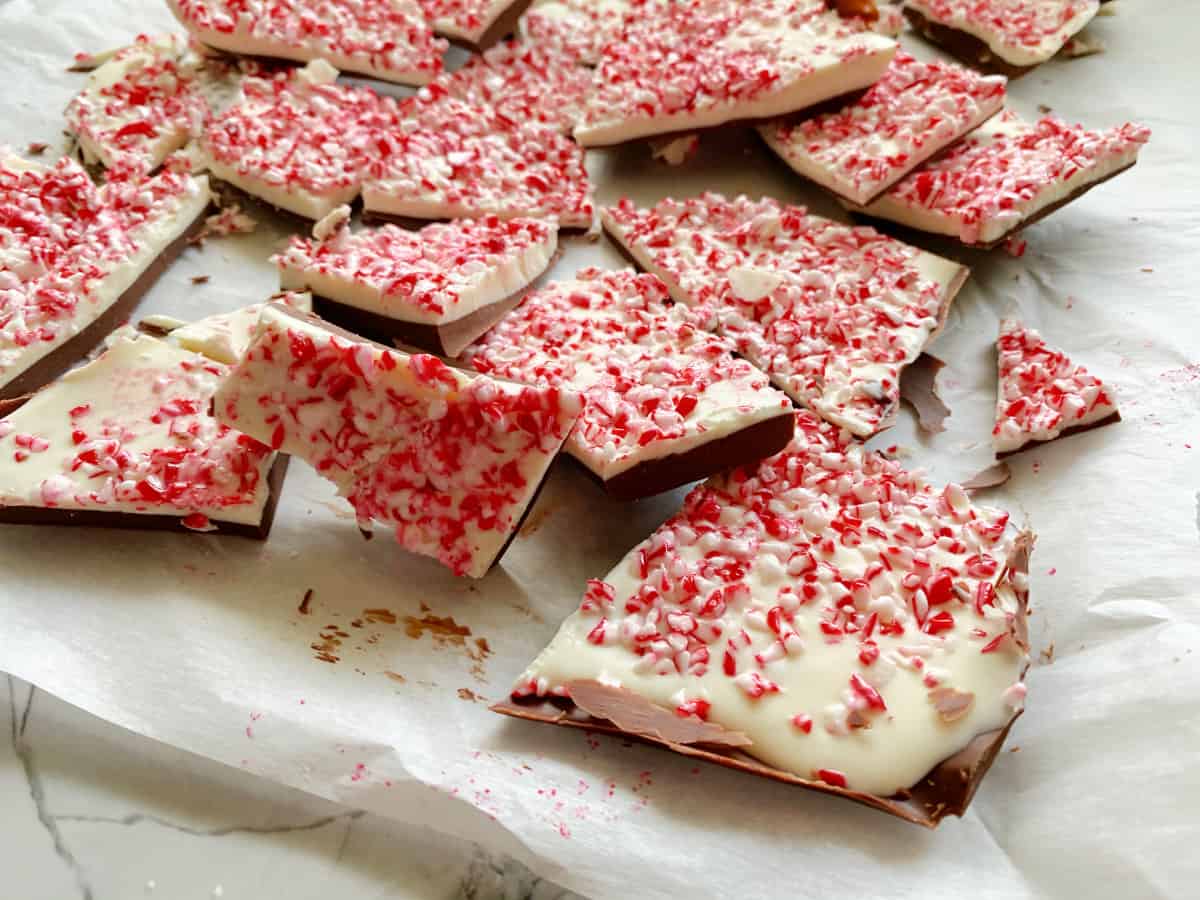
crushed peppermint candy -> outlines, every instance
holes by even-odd
[[[151,178],[130,176],[112,179],[101,188],[95,185],[80,165],[67,157],[48,167],[4,153],[0,163],[0,387],[8,383],[101,317],[169,245],[179,238],[208,205],[209,191],[205,181],[165,170]]]
[[[417,218],[453,218],[486,216],[555,218],[562,228],[590,229],[596,214],[582,148],[552,127],[537,121],[513,122],[489,108],[474,106],[449,97],[439,97],[435,103],[418,97],[406,102],[399,126],[378,135],[379,157],[363,190],[364,208],[368,213]]]
[[[210,401],[227,367],[207,357],[127,329],[115,335],[101,356],[40,391],[2,422],[14,430],[0,439],[0,506],[178,516],[190,530],[219,530],[217,522],[260,526],[271,489],[267,477],[275,456],[268,447],[215,421],[208,413]]]
[[[665,285],[656,276],[585,268],[572,281],[556,282],[530,295],[466,354],[475,370],[501,378],[580,391],[585,399],[584,411],[566,447],[604,482],[649,460],[682,453],[772,418],[790,415],[791,405],[786,396],[770,387],[765,375],[733,355],[730,343],[701,329],[694,314],[682,305],[672,305]]]
[[[168,5],[178,20],[202,43],[230,53],[280,58],[304,62],[321,59],[340,69],[404,84],[423,85],[442,71],[442,56],[449,45],[434,36],[417,6],[409,0],[168,0]]]
[[[438,34],[473,45],[478,45],[487,33],[510,8],[524,2],[524,0],[416,0],[426,19]]]
[[[749,736],[746,752],[784,771],[887,797],[909,787],[981,733],[1006,726],[1025,694],[1021,679],[1029,661],[1026,628],[1027,587],[1020,576],[1031,537],[1012,533],[1007,513],[973,505],[960,487],[936,487],[802,411],[790,447],[762,463],[718,476],[688,495],[682,510],[626,556],[606,579],[590,581],[579,608],[515,685],[513,699],[570,697],[569,682],[594,678],[633,692],[654,703]]]
[[[774,201],[706,194],[685,200],[665,199],[651,209],[637,209],[628,199],[602,211],[605,228],[646,269],[665,279],[676,299],[696,309],[705,323],[733,341],[739,354],[770,375],[777,387],[824,418],[864,438],[890,425],[900,403],[900,373],[934,336],[966,272],[963,268],[864,227],[847,226]]]
[[[532,121],[544,122],[567,134],[572,131],[592,86],[592,72],[555,48],[510,42],[492,48],[454,72],[441,77],[430,87],[422,90],[419,96],[431,103],[446,95],[474,106],[490,108],[495,114],[512,123]]]
[[[999,383],[993,439],[996,450],[1001,453],[1014,452],[1029,443],[1055,440],[1068,430],[1106,424],[1119,418],[1111,390],[1082,366],[1076,366],[1064,352],[1046,344],[1039,333],[1013,320],[1003,320],[998,343]]]
[[[314,63],[300,70],[276,73],[273,77],[250,77],[243,82],[241,100],[213,122],[205,134],[202,146],[210,169],[219,178],[278,207],[317,220],[358,195],[368,167],[380,156],[382,135],[398,126],[399,104],[364,87],[336,85],[337,71],[322,63]]]
[[[1051,58],[1059,51],[1072,35],[1082,29],[1096,14],[1101,0],[908,0],[906,6],[930,22],[965,33],[983,42],[1000,59],[1012,65],[1023,67],[1034,66]]]
[[[940,156],[918,168],[861,211],[924,231],[955,236],[965,243],[995,245],[1045,209],[1064,202],[1135,163],[1141,147],[1150,139],[1150,129],[1130,122],[1107,130],[1092,130],[1045,115],[1033,124],[1024,121],[1006,109]]]
[[[208,237],[216,236],[221,237],[255,232],[258,224],[257,220],[245,213],[239,204],[234,203],[222,208],[219,212],[208,217],[205,221],[203,228],[193,240],[199,242]]]
[[[844,19],[826,8],[824,0],[761,0],[752,4],[733,0],[690,0],[651,8],[629,21],[619,37],[604,46],[594,88],[574,136],[587,147],[614,144],[642,137],[720,125],[734,120],[763,118],[793,112],[870,85],[881,76],[897,47],[893,40],[867,30],[860,19]]]
[[[578,395],[553,388],[522,387],[464,374],[425,354],[408,355],[366,341],[274,304],[264,309],[252,344],[218,392],[214,407],[217,418],[309,463],[350,501],[364,530],[376,523],[394,528],[399,543],[409,551],[433,557],[459,575],[482,577],[506,546],[578,416],[582,402]]]
[[[557,229],[551,221],[523,218],[504,220],[491,216],[480,219],[431,224],[416,232],[389,225],[353,233],[342,231],[323,241],[294,237],[286,249],[272,259],[280,271],[285,288],[311,288],[323,297],[400,320],[438,324],[456,321],[484,306],[511,296],[542,273],[554,254]]]
[[[792,169],[855,203],[866,204],[926,160],[964,136],[1000,110],[1004,104],[1006,80],[1000,76],[985,76],[957,65],[937,61],[925,62],[899,51],[882,78],[861,97],[841,109],[811,118],[787,119],[769,123],[758,129],[767,143]]]

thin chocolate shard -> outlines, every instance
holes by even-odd
[[[760,762],[736,747],[709,748],[671,740],[646,732],[629,731],[609,719],[597,717],[570,700],[534,698],[530,701],[515,701],[510,698],[489,707],[492,711],[511,717],[620,736],[666,747],[680,754],[803,788],[848,799],[926,828],[935,828],[947,815],[962,816],[1003,745],[1011,728],[1022,713],[1019,709],[1004,727],[979,734],[962,749],[941,762],[913,786],[890,797],[883,797],[804,778]],[[1027,628],[1028,594],[1025,578],[1035,536],[1023,531],[1015,540],[1012,554],[1005,568],[1005,578],[1015,591],[1019,601],[1019,611],[1013,623],[1014,631],[1025,634]],[[660,716],[673,715],[670,710],[663,709],[651,721],[658,722]],[[578,682],[571,682],[573,692]]]
[[[916,413],[920,429],[930,434],[937,434],[946,431],[944,422],[952,414],[939,394],[936,381],[938,374],[945,365],[943,361],[927,353],[922,353],[916,360],[902,371],[900,384],[901,390],[901,399],[910,404]]]
[[[1089,431],[1122,421],[1119,411],[1115,410],[1112,414],[1098,421],[1085,425],[1068,427],[1054,437],[1047,440],[1031,440],[1017,449],[998,453],[996,458],[1003,460],[1031,449],[1043,446],[1073,435]]]
[[[1010,467],[1004,462],[998,462],[981,471],[961,484],[961,487],[969,493],[973,493],[1000,486],[1008,482],[1012,475]]]
[[[575,680],[565,684],[575,705],[595,718],[607,720],[626,733],[640,735],[669,744],[700,745],[735,748],[752,746],[752,742],[744,733],[727,730],[719,724],[705,722],[695,716],[682,717],[624,688],[605,685],[593,680]]]

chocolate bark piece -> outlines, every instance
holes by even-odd
[[[355,232],[348,230],[349,208],[344,207],[314,228],[314,239],[293,238],[287,247],[273,258],[284,286],[314,291],[322,318],[378,342],[454,358],[518,304],[525,291],[551,268],[559,256],[556,226],[550,222],[525,218],[504,221],[494,217],[426,225],[416,231],[389,226]]]
[[[139,302],[162,274],[183,251],[203,228],[210,206],[199,214],[183,234],[169,245],[134,283],[120,297],[107,311],[73,337],[12,380],[0,388],[0,401],[27,395],[49,383],[76,365],[102,344],[105,337],[130,318]]]
[[[885,69],[897,47],[893,40],[868,31],[864,22],[842,19],[818,0],[799,4],[780,0],[750,4],[721,0],[693,0],[651,8],[627,24],[616,39],[604,46],[593,93],[574,132],[582,146],[608,146],[637,138],[697,130],[738,120],[768,118],[790,113],[873,83]],[[681,42],[693,51],[684,59],[674,56]]]
[[[258,4],[253,14],[246,13],[244,4],[225,0],[167,0],[173,15],[197,40],[227,53],[305,63],[318,59],[363,76],[412,85],[426,84],[442,70],[442,56],[448,44],[436,37],[424,21],[419,6],[406,0],[359,0],[353,4],[335,0],[267,0]]]
[[[847,799],[926,828],[936,828],[946,816],[963,816],[1021,712],[1017,712],[1004,727],[975,735],[965,747],[944,759],[908,789],[886,797],[842,787],[820,780],[802,778],[795,774],[763,763],[745,752],[737,734],[720,729],[715,735],[694,716],[681,718],[678,726],[670,730],[661,727],[662,718],[679,714],[662,706],[652,715],[646,713],[643,698],[638,698],[620,717],[625,727],[615,724],[609,716],[623,698],[621,691],[593,682],[585,688],[584,703],[598,695],[607,702],[592,705],[598,716],[581,704],[561,698],[507,699],[491,706],[490,710],[513,718],[603,733],[661,746],[682,755],[801,788]],[[1022,534],[1006,567],[1019,583],[1024,581],[1033,544],[1032,535]],[[1016,591],[1020,601],[1019,620],[1014,626],[1018,635],[1025,631],[1028,612],[1028,590]],[[725,738],[731,734],[737,735],[732,741]]]
[[[426,355],[407,356],[279,304],[270,304],[262,313],[253,343],[218,391],[214,406],[218,420],[307,460],[349,499],[364,527],[373,522],[394,528],[400,544],[410,551],[433,557],[460,575],[482,577],[498,559],[518,527],[578,415],[580,398],[570,393],[503,384],[484,377],[471,378]]]
[[[917,414],[918,424],[921,430],[931,434],[936,434],[945,431],[944,421],[951,415],[937,388],[936,380],[939,373],[946,365],[943,361],[927,353],[923,353],[914,362],[903,371],[901,378],[901,399],[909,403]]]
[[[1046,115],[1031,123],[1008,109],[938,156],[919,167],[866,207],[843,202],[845,208],[912,229],[952,237],[971,247],[992,248],[1006,242],[1016,232],[1041,219],[1133,165],[1150,136],[1149,129],[1132,121],[1109,129],[1090,129]]]
[[[702,445],[686,452],[643,462],[602,483],[604,490],[616,499],[630,501],[652,496],[704,479],[713,473],[737,467],[757,458],[765,458],[781,451],[788,445],[792,435],[792,415],[790,410],[719,439]]]
[[[159,317],[166,330],[180,330],[180,338],[156,337],[128,326],[111,335],[103,355],[31,395],[0,405],[0,439],[6,447],[0,473],[0,521],[27,524],[57,524],[226,533],[264,539],[270,530],[287,463],[260,443],[214,422],[208,407],[221,377],[229,371],[226,362],[251,329],[252,309],[212,317],[174,329]]]

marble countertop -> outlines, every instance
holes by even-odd
[[[515,860],[495,858],[473,844],[342,807],[124,731],[9,676],[0,676],[0,834],[4,834],[4,896],[26,900],[127,900],[131,898],[207,900],[211,898],[380,900],[384,898],[466,900],[577,900],[576,896],[536,877]]]

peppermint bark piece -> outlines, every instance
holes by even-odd
[[[280,271],[283,289],[313,291],[317,298],[317,311],[328,320],[383,343],[402,343],[454,358],[516,305],[521,292],[544,272],[555,256],[558,230],[552,222],[521,218],[506,221],[493,217],[428,225],[416,233],[391,225],[352,233],[344,227],[322,240],[293,238],[286,251],[272,258]]]
[[[937,158],[918,168],[869,205],[848,207],[867,215],[893,221],[917,230],[956,237],[964,243],[990,248],[1135,164],[1141,148],[1150,138],[1150,129],[1130,122],[1108,130],[1092,130],[1047,116],[1029,124],[1007,109]]]
[[[335,85],[338,72],[321,61],[267,78],[246,78],[239,101],[210,125],[201,143],[202,161],[215,177],[273,206],[311,220],[319,220],[359,195],[369,164],[378,157],[378,135],[397,125],[398,104],[366,88]]]
[[[931,157],[957,141],[1000,111],[1005,101],[1005,80],[998,76],[984,76],[954,64],[921,61],[904,52],[898,52],[882,78],[861,97],[838,110],[809,118],[790,118],[761,125],[759,131],[768,146],[792,169],[853,204],[867,204]]]
[[[906,0],[905,12],[916,31],[964,61],[983,70],[1016,77],[1049,60],[1096,15],[1100,5],[1099,0]]]
[[[960,487],[935,487],[807,413],[798,413],[790,447],[760,464],[719,476],[690,493],[681,511],[625,557],[606,578],[590,582],[579,608],[517,682],[509,701],[495,708],[505,714],[613,731],[663,744],[683,753],[856,800],[924,825],[963,811],[1023,704],[1028,657],[1026,560],[1032,537],[1009,528],[1007,513],[973,505]]]
[[[82,358],[124,319],[172,258],[182,250],[188,235],[200,225],[211,200],[207,180],[164,171],[151,178],[118,178],[98,188],[78,164],[65,158],[49,168],[0,151],[0,312],[0,400],[23,395],[47,383]]]
[[[380,154],[363,189],[364,212],[369,216],[408,219],[472,218],[493,215],[503,218],[530,217],[556,219],[560,228],[589,229],[596,215],[582,148],[553,128],[536,121],[513,122],[487,108],[473,106],[447,97],[432,103],[409,101],[398,126],[379,135]]]
[[[860,21],[843,19],[826,8],[823,0],[772,0],[751,4],[722,0],[690,0],[650,10],[628,23],[618,38],[604,46],[593,92],[574,134],[583,146],[606,146],[645,137],[719,126],[728,122],[766,119],[794,112],[867,87],[880,78],[896,50],[895,41],[864,29]]]
[[[548,47],[512,42],[495,46],[453,73],[442,76],[418,96],[434,104],[444,97],[451,97],[473,106],[489,108],[497,115],[510,122],[542,122],[569,135],[592,88],[592,72],[562,52]]]
[[[170,154],[182,148],[207,117],[208,106],[196,83],[204,58],[192,49],[184,36],[171,34],[152,37],[140,35],[132,46],[124,48],[90,74],[84,89],[72,100],[66,111],[68,129],[78,140],[86,161],[112,169],[120,165],[148,172],[158,167]]]
[[[228,53],[303,62],[322,60],[342,70],[402,84],[419,85],[427,83],[442,71],[442,55],[448,47],[445,41],[435,38],[416,5],[405,0],[201,0],[168,0],[169,8],[184,27],[200,42]]]
[[[520,17],[529,6],[531,0],[417,0],[427,20],[438,34],[478,52],[486,49],[513,32]]]
[[[598,477],[611,495],[627,501],[657,494],[778,452],[791,438],[792,407],[786,396],[770,387],[766,376],[733,354],[731,344],[702,330],[693,314],[683,306],[670,304],[666,287],[657,277],[626,271],[581,270],[574,281],[557,282],[526,297],[522,304],[470,350],[467,357],[476,371],[524,383],[549,385],[583,393],[586,406],[566,449]]]
[[[219,423],[208,413],[212,396],[229,368],[220,362],[157,338],[124,329],[113,335],[103,354],[29,397],[15,402],[0,423],[0,522],[203,531],[265,539],[269,533],[287,462],[261,443]]]
[[[605,229],[642,268],[664,279],[675,299],[696,309],[704,322],[732,341],[738,353],[768,374],[775,385],[823,418],[866,438],[892,425],[900,405],[900,374],[939,333],[952,301],[969,273],[966,268],[866,228],[846,226],[773,201],[706,194],[686,200],[665,199],[651,209],[637,209],[629,200],[601,211]]]
[[[412,552],[433,557],[459,575],[481,578],[504,552],[578,416],[581,402],[578,395],[558,390],[516,386],[458,372],[430,356],[404,354],[364,340],[318,320],[273,303],[263,311],[252,345],[218,391],[214,407],[217,418],[309,463],[350,501],[364,530],[376,523],[394,528],[400,545]]]
[[[1075,365],[1064,352],[1047,344],[1038,332],[1012,320],[1003,320],[998,341],[999,381],[993,441],[999,457],[1008,456],[1033,443],[1044,443],[1082,431],[1121,421],[1111,390],[1082,366]]]

